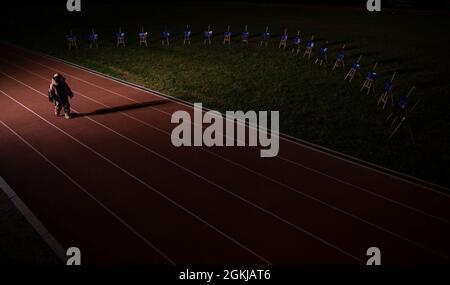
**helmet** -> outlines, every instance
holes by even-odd
[[[56,82],[60,82],[64,81],[65,78],[60,74],[59,73],[55,73],[53,76],[53,78]]]

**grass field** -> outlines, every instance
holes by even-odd
[[[450,187],[449,169],[450,155],[449,77],[448,72],[450,39],[447,35],[450,24],[449,14],[442,12],[393,11],[371,14],[360,8],[305,6],[285,6],[254,4],[185,4],[173,5],[130,5],[94,7],[86,3],[81,14],[64,13],[64,6],[41,10],[36,6],[29,15],[22,13],[20,18],[5,16],[10,33],[5,36],[8,40],[162,92],[192,102],[201,102],[209,108],[221,110],[279,110],[281,132],[405,173]],[[411,142],[407,129],[403,127],[391,141],[386,141],[390,131],[384,120],[390,112],[377,110],[376,104],[384,83],[388,78],[397,70],[394,95],[405,94],[414,84],[417,88],[410,98],[412,104],[421,100],[409,118],[416,144]],[[363,75],[377,61],[379,76],[376,82],[376,94],[371,96],[359,92],[363,80],[358,78],[350,84],[343,81],[347,69],[331,71],[331,67],[325,68],[313,64],[313,60],[324,40],[329,40],[329,58],[332,66],[338,49],[345,43],[347,66],[361,54]],[[316,41],[315,55],[308,61],[291,53],[291,47],[284,51],[277,48],[280,34],[285,26],[292,37],[299,29],[305,39],[315,35]],[[85,38],[92,26],[100,36],[100,48],[88,50]],[[81,41],[80,49],[68,51],[65,38],[71,28]],[[270,28],[272,40],[268,48],[257,47],[259,36],[267,24]],[[138,46],[137,33],[142,25],[150,32],[150,44],[148,48]],[[212,46],[202,46],[201,33],[209,24],[215,32]],[[127,48],[116,48],[114,36],[120,25],[127,36]],[[187,23],[193,31],[192,46],[182,46],[182,31]],[[173,36],[171,47],[161,47],[160,34],[166,26]],[[231,47],[221,45],[223,32],[229,23],[234,35]],[[248,47],[241,44],[239,35],[246,23],[253,36]]]

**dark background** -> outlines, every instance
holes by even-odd
[[[199,1],[189,1],[192,2],[237,2],[260,3],[277,3],[298,4],[321,5],[346,6],[365,6],[368,0],[225,0],[201,0]],[[394,8],[417,9],[435,10],[450,9],[450,0],[381,0],[382,8]],[[29,0],[13,1],[9,0],[1,4],[3,7],[10,6],[21,6],[26,7],[32,5],[60,5],[65,7],[66,0],[41,0],[37,1]],[[88,6],[92,4],[105,3],[114,3],[121,2],[125,3],[136,2],[142,3],[145,2],[153,3],[159,1],[131,0],[81,0],[82,6]],[[180,0],[165,0],[159,2],[168,3],[174,3],[185,2]]]

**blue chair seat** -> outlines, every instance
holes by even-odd
[[[408,104],[407,99],[404,95],[400,96],[398,100],[397,100],[395,104],[396,108],[403,110],[405,110]]]
[[[361,65],[360,64],[360,63],[355,62],[351,64],[353,65],[351,67],[354,69],[359,69]]]
[[[374,80],[376,78],[377,74],[375,71],[369,71],[367,74],[367,79],[370,80]]]
[[[98,34],[91,34],[88,36],[88,40],[92,42],[94,42],[98,40]]]

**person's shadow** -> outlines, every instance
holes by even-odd
[[[160,105],[165,103],[170,102],[170,100],[166,100],[162,99],[163,100],[154,100],[146,102],[139,103],[135,103],[126,105],[117,106],[108,108],[99,109],[90,112],[74,113],[72,115],[73,118],[89,116],[102,115],[119,112],[121,112],[138,109],[148,107]]]

